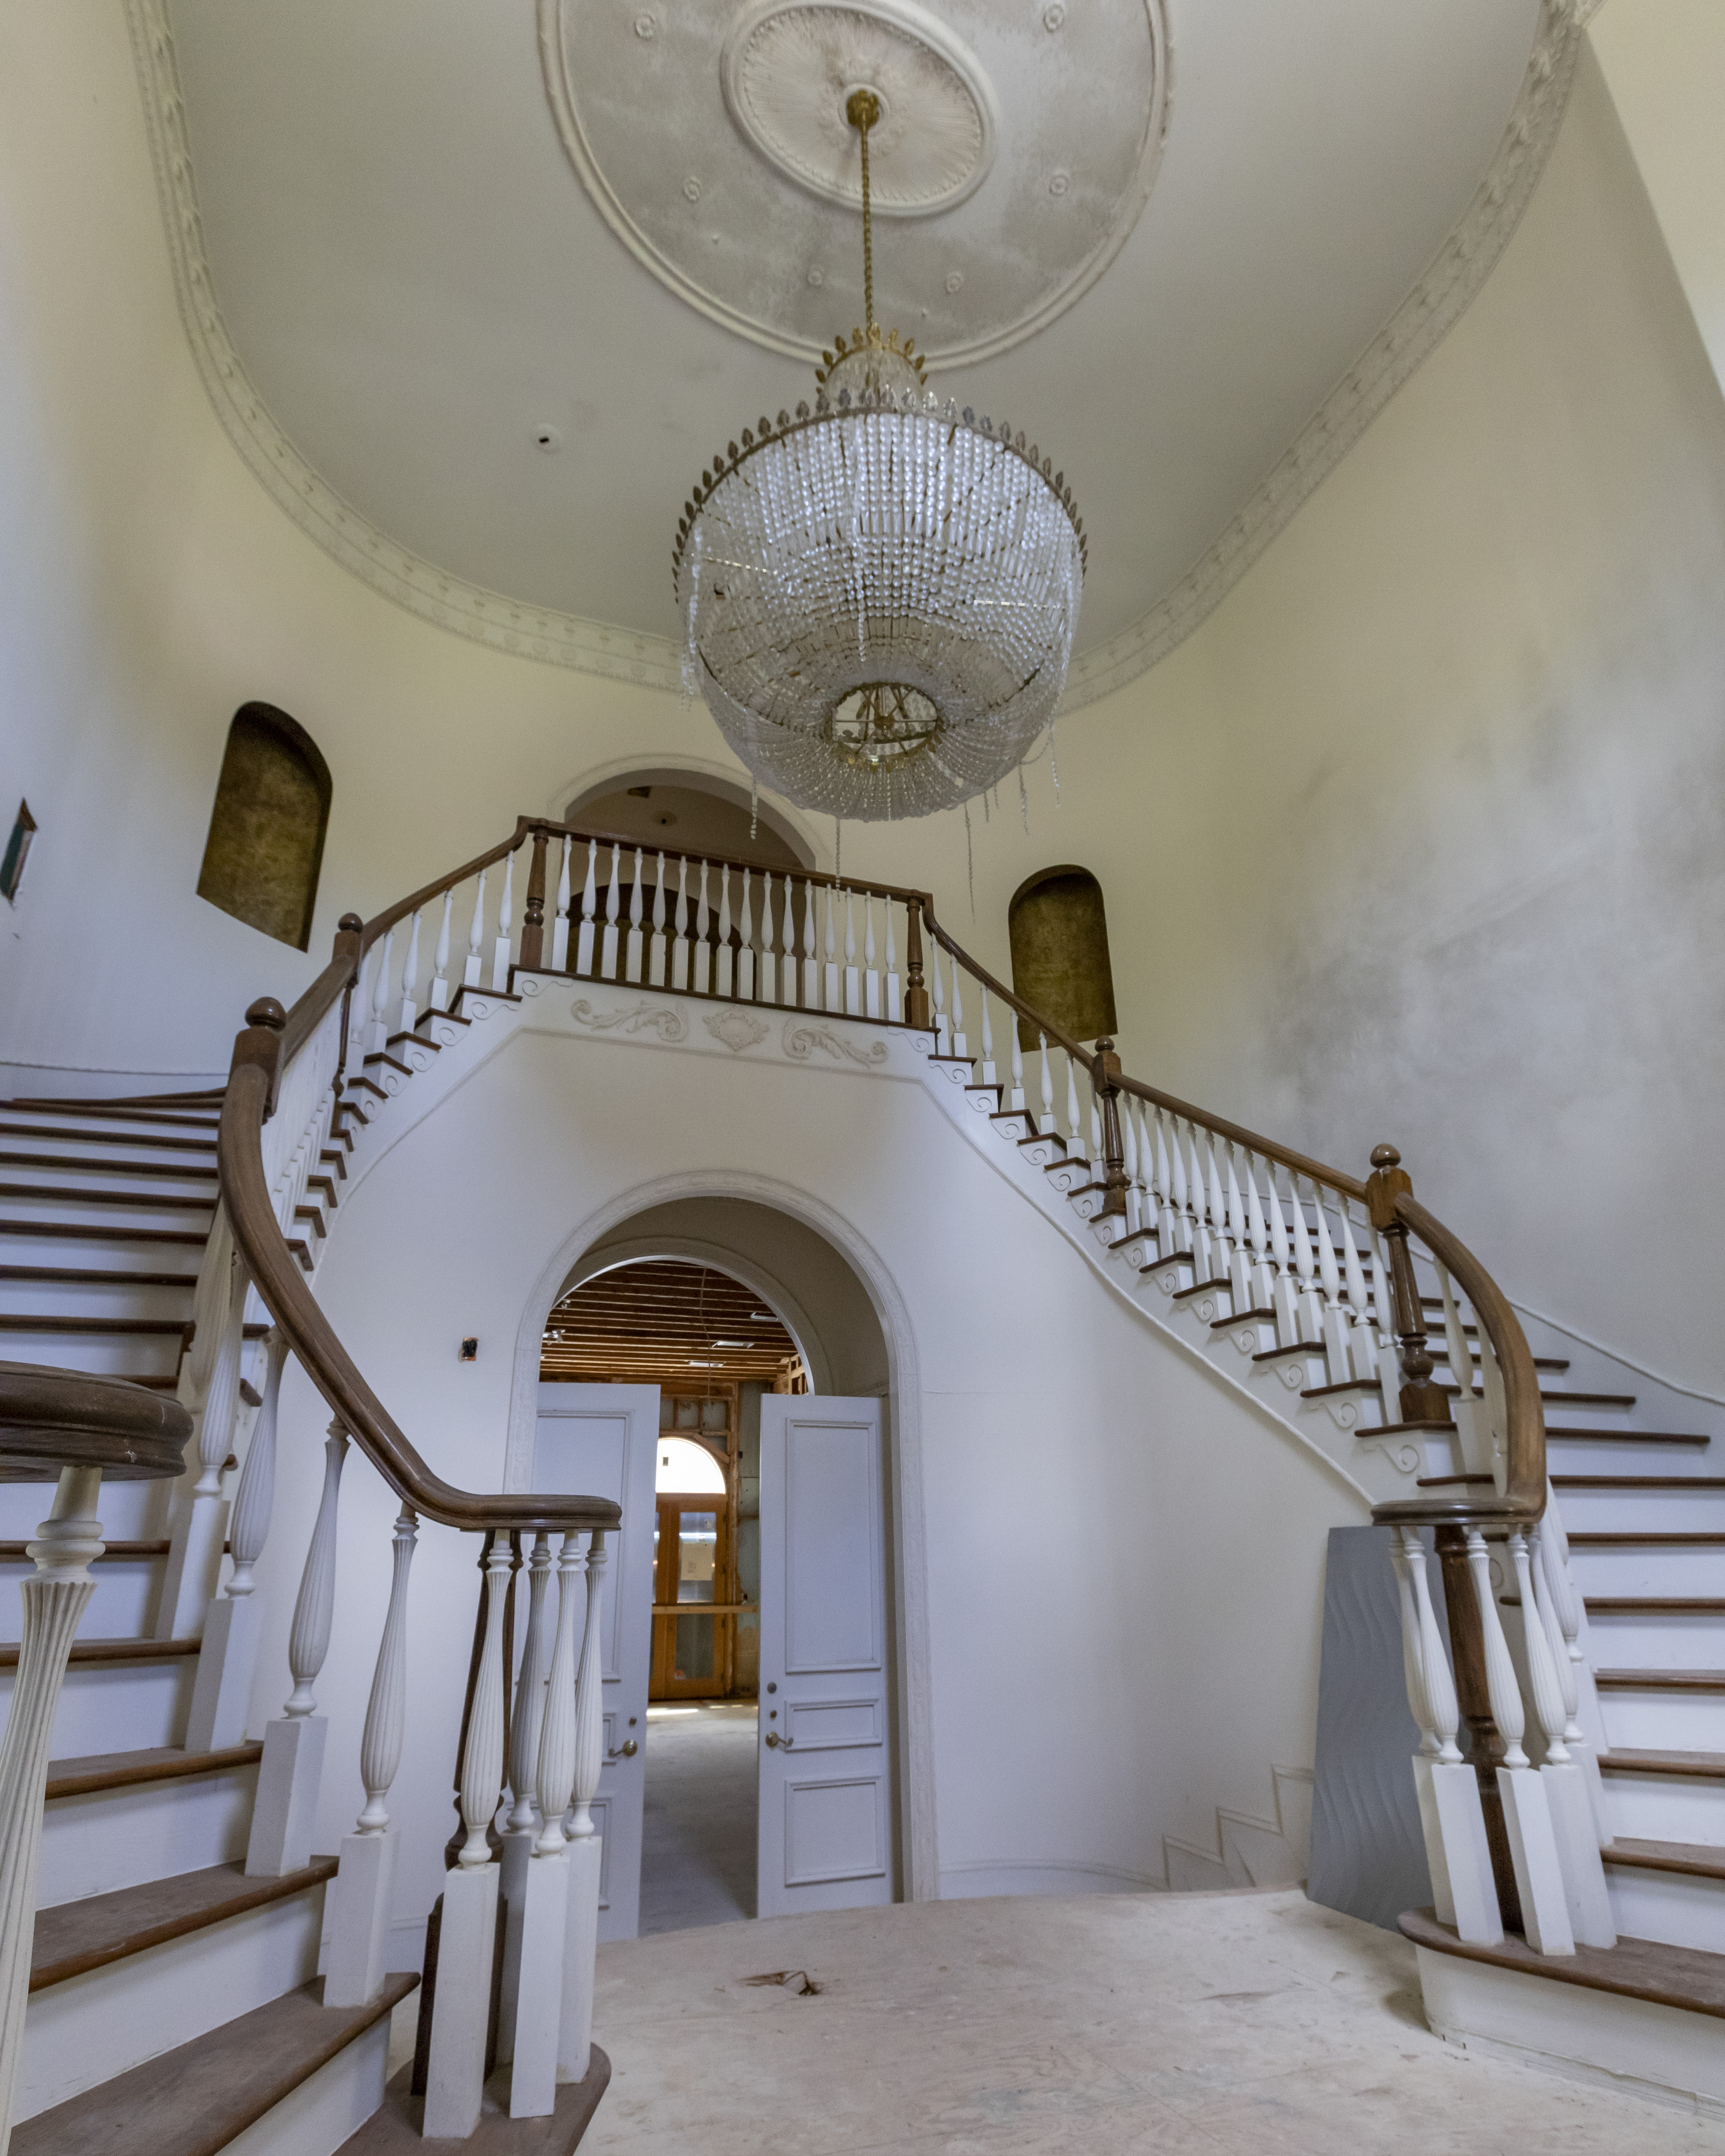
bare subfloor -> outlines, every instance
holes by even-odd
[[[754,1917],[756,1905],[757,1708],[755,1702],[680,1702],[648,1709],[639,1925],[641,1935],[733,1922]]]
[[[1314,1906],[1296,1891],[1261,1895],[1124,1896],[957,1901],[803,1916],[643,1938],[599,1948],[595,2037],[611,2055],[614,2076],[583,2147],[592,2153],[701,2151],[701,2156],[825,2156],[829,2152],[915,2151],[921,2156],[1720,2156],[1725,2128],[1677,2109],[1447,2046],[1425,2028],[1411,1948],[1399,1938]],[[749,1979],[798,1971],[785,1984]]]

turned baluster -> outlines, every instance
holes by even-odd
[[[1246,1234],[1251,1257],[1248,1302],[1252,1311],[1261,1316],[1274,1316],[1274,1276],[1271,1266],[1270,1235],[1256,1179],[1256,1163],[1251,1152],[1244,1151],[1241,1161],[1245,1180]]]
[[[1066,1149],[1069,1158],[1085,1163],[1088,1158],[1081,1127],[1080,1102],[1076,1081],[1076,1058],[1069,1050],[1065,1058],[1065,1096]]]
[[[688,863],[686,856],[680,856],[678,887],[675,909],[671,953],[673,990],[687,991],[690,975],[690,902],[687,888]]]
[[[1395,1316],[1398,1358],[1402,1381],[1399,1398],[1399,1419],[1404,1422],[1450,1420],[1448,1395],[1432,1379],[1434,1360],[1426,1346],[1426,1329],[1405,1227],[1394,1209],[1397,1195],[1412,1193],[1411,1178],[1399,1167],[1400,1155],[1393,1145],[1376,1147],[1371,1156],[1373,1173],[1368,1182],[1368,1200],[1373,1223],[1387,1249]]]
[[[1150,1115],[1142,1100],[1134,1098],[1130,1105],[1134,1123],[1137,1169],[1135,1179],[1141,1231],[1158,1237],[1159,1245],[1160,1201],[1154,1183],[1155,1173]]]
[[[156,1633],[162,1638],[195,1638],[202,1633],[220,1572],[223,1480],[239,1411],[244,1348],[244,1316],[249,1278],[233,1242],[223,1214],[201,1293],[191,1354],[180,1386],[182,1403],[193,1413],[199,1472],[189,1499],[176,1520],[158,1604]]]
[[[760,1001],[775,1005],[779,1001],[773,908],[773,881],[771,871],[763,871],[763,882],[758,991]]]
[[[1155,1150],[1153,1187],[1159,1201],[1158,1216],[1158,1255],[1163,1258],[1172,1257],[1183,1248],[1183,1199],[1176,1194],[1176,1183],[1179,1166],[1177,1133],[1171,1153],[1168,1138],[1168,1127],[1160,1107],[1154,1110],[1151,1117]]]
[[[1145,1223],[1142,1197],[1142,1178],[1140,1166],[1139,1139],[1134,1101],[1130,1096],[1124,1096],[1123,1110],[1119,1117],[1126,1183],[1125,1194],[1126,1235],[1137,1235]]]
[[[1103,1038],[1096,1042],[1096,1063],[1091,1070],[1093,1099],[1099,1105],[1099,1149],[1103,1168],[1104,1197],[1097,1218],[1127,1219],[1127,1194],[1129,1185],[1118,1108],[1122,1066],[1111,1039]]]
[[[571,932],[572,859],[573,839],[567,831],[562,837],[560,868],[552,927],[551,970],[560,974],[568,972],[568,952]]]
[[[1443,1573],[1452,1663],[1461,1720],[1468,1732],[1467,1760],[1474,1769],[1499,1908],[1505,1928],[1521,1930],[1522,1912],[1497,1775],[1498,1767],[1508,1761],[1509,1744],[1496,1718],[1488,1672],[1485,1617],[1471,1565],[1471,1531],[1459,1525],[1443,1524],[1435,1530],[1435,1542]],[[1498,1641],[1505,1656],[1501,1624],[1497,1624]],[[1486,1557],[1487,1601],[1491,1591]]]
[[[933,1026],[936,1040],[936,1055],[943,1056],[949,1053],[950,1034],[947,1014],[942,948],[937,942],[932,942],[930,952],[930,972],[933,1010]]]
[[[951,958],[952,988],[952,1005],[950,1020],[951,1055],[962,1060],[968,1060],[968,1045],[965,1033],[962,989],[963,969],[955,953]]]
[[[914,900],[906,905],[906,983],[903,1002],[903,1023],[924,1031],[931,1029],[932,1019],[929,995],[924,982],[922,934],[922,904]]]
[[[1242,1198],[1233,1146],[1225,1141],[1222,1147],[1224,1165],[1224,1197],[1230,1236],[1230,1279],[1234,1314],[1237,1316],[1255,1306],[1253,1270],[1255,1254],[1250,1242],[1250,1224]]]
[[[598,841],[590,838],[581,902],[580,922],[578,932],[575,972],[578,977],[591,978],[593,972],[597,916],[596,870]]]
[[[350,1439],[340,1421],[331,1421],[326,1435],[325,1473],[320,1502],[294,1611],[289,1639],[289,1661],[294,1687],[283,1711],[289,1718],[311,1717],[317,1711],[313,1687],[326,1657],[331,1630],[335,1589],[340,1483]]]
[[[1322,1308],[1315,1257],[1297,1178],[1291,1170],[1288,1176],[1289,1218],[1294,1267],[1296,1277],[1296,1344],[1315,1346],[1322,1344]]]
[[[482,946],[487,870],[481,869],[477,878],[470,931],[469,949],[464,967],[463,986],[477,988],[482,985]]]
[[[587,1574],[587,1609],[575,1688],[575,1723],[567,1858],[571,1869],[557,2058],[558,2077],[566,2082],[583,2079],[589,2066],[602,1846],[591,1816],[591,1805],[598,1790],[603,1756],[600,1631],[606,1551],[603,1531],[591,1537]]]
[[[538,1822],[539,1760],[547,1671],[543,1635],[545,1601],[552,1567],[548,1535],[542,1529],[536,1537],[528,1567],[529,1604],[526,1639],[516,1683],[515,1711],[511,1722],[509,1777],[514,1800],[505,1825],[511,1831],[536,1830]]]
[[[783,954],[780,972],[780,1001],[784,1007],[794,1007],[797,1004],[798,967],[793,910],[793,888],[792,878],[787,873],[782,879],[782,916],[780,945]]]
[[[572,1814],[567,1830],[571,1839],[581,1840],[597,1834],[590,1808],[598,1790],[603,1756],[600,1655],[603,1578],[607,1562],[604,1531],[593,1531],[588,1553],[587,1609],[577,1681],[575,1764],[572,1794]]]
[[[533,830],[519,961],[522,971],[542,971],[544,957],[544,925],[548,831],[542,825]]]
[[[1447,1267],[1435,1256],[1432,1261],[1440,1291],[1445,1341],[1445,1355],[1453,1379],[1460,1389],[1460,1398],[1450,1411],[1455,1421],[1462,1465],[1471,1471],[1489,1466],[1489,1444],[1481,1444],[1479,1424],[1471,1399],[1474,1356],[1463,1327]]]
[[[836,942],[834,914],[834,892],[832,885],[824,886],[825,911],[824,936],[824,995],[822,1007],[829,1013],[842,1009],[838,966],[836,961]]]
[[[993,1086],[997,1081],[997,1072],[993,1055],[993,1044],[988,993],[985,985],[981,988],[982,1011],[981,1041],[982,1050],[981,1065],[978,1075],[979,1083]]]
[[[1571,1644],[1563,1627],[1561,1599],[1568,1589],[1556,1552],[1552,1527],[1555,1500],[1548,1481],[1547,1509],[1536,1535],[1532,1552],[1538,1613],[1546,1630],[1563,1708],[1563,1740],[1568,1748],[1586,1745],[1587,1739],[1579,1721],[1579,1692]]]
[[[634,870],[630,892],[624,969],[624,978],[629,983],[640,984],[644,974],[644,852],[639,845],[634,850]]]
[[[693,932],[694,951],[694,975],[692,985],[696,993],[704,994],[711,992],[712,927],[709,906],[708,886],[709,864],[703,857],[699,863],[699,885],[696,917],[696,925]]]
[[[886,923],[884,1017],[894,1022],[910,1022],[905,1005],[897,966],[892,901],[886,899],[882,901]],[[916,910],[914,904],[907,908],[907,928],[913,928]]]
[[[860,976],[856,963],[856,942],[854,916],[854,894],[847,886],[845,894],[845,912],[844,1008],[848,1015],[862,1015]]]
[[[601,950],[600,977],[608,980],[617,980],[619,968],[619,927],[621,897],[621,845],[614,840],[611,850],[611,860]]]
[[[418,1013],[417,994],[419,966],[419,950],[423,909],[417,909],[412,916],[408,948],[401,978],[401,998],[398,1032],[411,1034]]]
[[[1038,1126],[1039,1132],[1044,1135],[1057,1135],[1058,1125],[1055,1108],[1055,1092],[1046,1034],[1039,1030],[1041,1108]]]
[[[1218,1162],[1218,1142],[1208,1128],[1204,1132],[1203,1147],[1206,1173],[1209,1215],[1211,1229],[1211,1279],[1231,1283],[1234,1271],[1235,1243]]]
[[[1168,1249],[1192,1257],[1195,1276],[1199,1270],[1196,1214],[1190,1200],[1185,1157],[1178,1120],[1170,1114],[1167,1118],[1169,1164],[1168,1188],[1170,1194],[1173,1215],[1173,1237]]]
[[[872,1019],[880,1019],[883,1014],[880,978],[876,968],[876,947],[873,911],[874,892],[870,891],[865,893],[865,936],[864,948],[865,1015]],[[890,936],[890,907],[888,914]]]
[[[734,994],[734,956],[731,942],[732,929],[729,884],[729,863],[724,863],[721,870],[721,893],[716,947],[715,992],[724,998]]]
[[[738,923],[739,946],[736,957],[737,973],[735,993],[740,1000],[752,1003],[755,998],[756,952],[754,949],[750,872],[746,865],[742,870],[742,896]]]
[[[1009,1029],[1011,1082],[1005,1106],[1012,1111],[1022,1112],[1026,1106],[1023,1051],[1020,1023],[1014,1013],[1009,1013],[1008,1018]]]
[[[538,1850],[547,1856],[561,1853],[566,1840],[564,1823],[575,1774],[577,1626],[585,1610],[587,1559],[576,1532],[569,1531],[563,1535],[557,1566],[557,1610],[541,1725],[536,1784],[541,1797]]]
[[[388,1035],[388,1014],[394,929],[393,925],[386,932],[372,989],[370,1024],[367,1045],[371,1055],[386,1052]]]
[[[1378,1375],[1376,1349],[1357,1236],[1351,1214],[1351,1200],[1339,1193],[1337,1201],[1345,1289],[1351,1315],[1348,1330],[1348,1350],[1353,1377],[1368,1383],[1374,1383]]]
[[[495,993],[507,993],[509,988],[513,942],[513,851],[505,856],[505,875],[500,899],[496,937],[494,942],[491,987]]]
[[[650,987],[663,988],[666,985],[666,919],[665,879],[666,865],[665,852],[661,850],[658,852],[654,901],[651,917],[652,932],[649,943],[648,978]]]
[[[1348,1327],[1347,1313],[1341,1307],[1341,1279],[1329,1224],[1325,1189],[1314,1179],[1312,1184],[1314,1223],[1320,1281],[1323,1296],[1322,1334],[1331,1383],[1348,1383],[1352,1375],[1348,1354]]]
[[[444,892],[441,917],[434,962],[434,975],[430,988],[430,1007],[436,1011],[445,1011],[449,1008],[450,995],[449,969],[451,946],[451,931],[454,892],[453,886]]]

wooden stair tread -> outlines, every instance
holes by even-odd
[[[198,1656],[201,1643],[197,1640],[84,1639],[74,1642],[69,1658],[72,1665],[167,1660]],[[0,1669],[17,1668],[20,1650],[18,1643],[0,1643]]]
[[[1634,1689],[1704,1692],[1725,1691],[1725,1671],[1640,1669],[1597,1670],[1594,1674],[1595,1685],[1601,1689]]]
[[[123,1241],[128,1243],[153,1243],[186,1247],[203,1247],[208,1241],[207,1233],[192,1229],[167,1229],[131,1227],[121,1223],[110,1225],[51,1221],[51,1220],[0,1220],[0,1235],[17,1235],[82,1240]]]
[[[1649,1749],[1615,1747],[1609,1753],[1599,1755],[1598,1763],[1602,1774],[1637,1773],[1658,1774],[1687,1779],[1725,1780],[1725,1753]]]
[[[1541,1391],[1540,1398],[1546,1403],[1592,1405],[1629,1410],[1635,1405],[1636,1395],[1567,1390]],[[1463,1388],[1452,1384],[1440,1388],[1453,1398],[1464,1397]],[[1482,1389],[1469,1388],[1465,1396],[1476,1400],[1483,1400],[1485,1396]],[[1569,1431],[1564,1435],[1600,1434]]]
[[[1589,1613],[1607,1614],[1725,1614],[1725,1598],[1632,1596],[1584,1596],[1584,1607]]]
[[[197,1274],[183,1270],[169,1272],[71,1267],[0,1265],[0,1281],[47,1282],[91,1286],[159,1286],[193,1291],[197,1284]]]
[[[208,1753],[188,1753],[182,1748],[151,1748],[110,1753],[64,1758],[49,1763],[45,1793],[46,1800],[94,1794],[145,1784],[187,1779],[253,1765],[262,1760],[262,1743],[249,1743]]]
[[[1558,1476],[1550,1478],[1558,1490],[1622,1490],[1725,1491],[1725,1476]]]
[[[1288,1356],[1310,1354],[1323,1354],[1325,1351],[1322,1342],[1301,1342],[1287,1347],[1280,1347],[1255,1353],[1250,1359],[1255,1363],[1266,1363]]]
[[[134,1336],[179,1336],[185,1332],[187,1321],[181,1318],[156,1318],[67,1316],[49,1313],[0,1313],[0,1330],[80,1334],[117,1334]]]
[[[9,2156],[213,2156],[382,2018],[418,1985],[418,1977],[410,1974],[387,1977],[378,1998],[362,2008],[324,2009],[319,1979],[13,2128]]]
[[[1567,1538],[1571,1548],[1610,1548],[1632,1546],[1678,1547],[1725,1546],[1725,1532],[1629,1530],[1571,1532]]]
[[[146,1207],[162,1211],[215,1210],[216,1199],[193,1195],[148,1192],[102,1190],[45,1184],[0,1183],[0,1198],[40,1202],[74,1203],[85,1205]]]
[[[105,1543],[100,1556],[95,1562],[118,1559],[154,1558],[167,1554],[171,1545],[167,1538],[158,1540],[111,1541]],[[28,1555],[28,1542],[25,1540],[0,1541],[0,1562],[14,1562],[24,1560]]]
[[[149,1132],[89,1131],[0,1120],[0,1134],[75,1143],[131,1145],[163,1149],[193,1151],[215,1154],[218,1142],[214,1137],[198,1137],[163,1135]]]
[[[1666,1871],[1692,1876],[1725,1880],[1725,1848],[1711,1845],[1620,1837],[1600,1851],[1603,1861],[1607,1866]]]
[[[1508,1934],[1499,1946],[1477,1945],[1461,1941],[1453,1929],[1440,1924],[1430,1910],[1403,1913],[1398,1928],[1414,1945],[1507,1969],[1725,2019],[1725,1955],[1622,1936],[1611,1949],[1578,1946],[1572,1955],[1548,1956],[1534,1952],[1518,1935]]]
[[[1703,1448],[1712,1441],[1709,1434],[1633,1430],[1615,1430],[1591,1427],[1553,1425],[1548,1423],[1546,1429],[1547,1440],[1604,1441],[1689,1445]]]
[[[510,2068],[500,2069],[486,2088],[480,2120],[473,2135],[459,2145],[473,2156],[567,2156],[581,2141],[611,2078],[611,2061],[598,2045],[591,2046],[588,2071],[582,2082],[559,2085],[552,2115],[512,2121],[507,2112]],[[341,2145],[336,2156],[423,2156],[426,2145],[420,2133],[424,2098],[411,2095],[412,2066],[407,2065],[391,2079],[382,2108]]]
[[[214,1134],[218,1129],[219,1116],[187,1112],[122,1108],[101,1101],[39,1102],[22,1100],[0,1103],[0,1108],[16,1112],[68,1116],[88,1115],[110,1122],[126,1122],[145,1126],[146,1131],[157,1126],[204,1130]],[[34,1130],[42,1127],[31,1125],[25,1127]]]
[[[223,1864],[39,1910],[35,1921],[28,1989],[33,1993],[259,1907],[300,1893],[332,1879],[339,1866],[336,1857],[315,1858],[305,1868],[279,1877],[246,1878],[243,1862]]]
[[[219,1172],[216,1167],[152,1162],[136,1162],[87,1158],[80,1156],[20,1152],[0,1149],[0,1166],[70,1170],[110,1175],[214,1182]]]

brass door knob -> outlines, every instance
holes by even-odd
[[[794,1740],[788,1737],[781,1737],[776,1731],[768,1731],[764,1741],[768,1748],[793,1748]]]
[[[631,1738],[625,1740],[623,1745],[616,1750],[607,1753],[608,1759],[634,1758],[639,1749],[637,1741]]]

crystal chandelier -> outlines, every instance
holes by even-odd
[[[680,521],[674,554],[676,597],[685,629],[685,684],[701,690],[728,742],[759,783],[805,808],[863,821],[920,815],[957,805],[993,786],[1020,762],[1052,718],[1065,680],[1086,559],[1083,531],[1064,477],[1025,436],[929,392],[913,343],[876,326],[873,300],[868,136],[881,110],[874,92],[852,91],[845,114],[860,136],[865,326],[825,354],[814,401],[747,429],[703,472]]]

